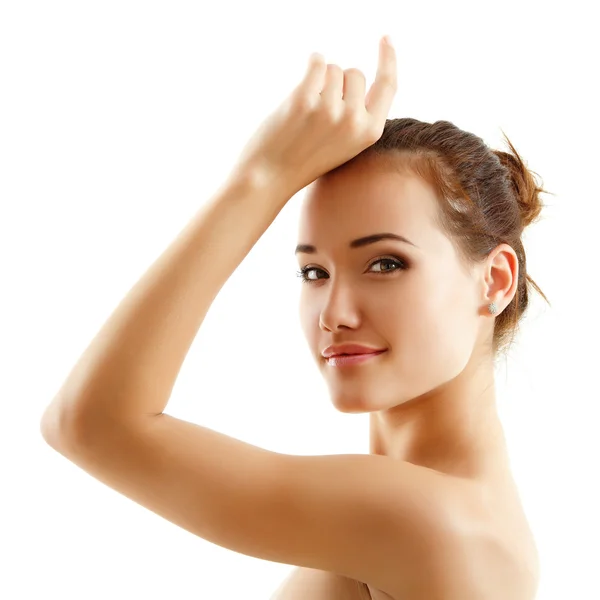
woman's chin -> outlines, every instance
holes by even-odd
[[[357,414],[370,412],[374,409],[364,396],[343,394],[345,395],[332,395],[332,402],[335,409],[342,413],[353,414]]]

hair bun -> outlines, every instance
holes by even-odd
[[[542,186],[542,181],[539,175],[528,168],[519,154],[504,132],[503,133],[504,137],[510,149],[510,153],[499,150],[492,150],[498,157],[502,165],[507,168],[512,185],[520,210],[523,228],[538,220],[544,206],[540,196],[541,193],[549,193]]]

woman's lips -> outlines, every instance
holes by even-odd
[[[342,355],[335,355],[326,359],[327,364],[331,366],[338,367],[352,366],[364,363],[387,351],[386,349],[382,351],[362,354]]]

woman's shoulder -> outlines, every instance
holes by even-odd
[[[470,526],[472,530],[471,535],[465,535],[465,544],[468,548],[468,555],[473,562],[479,566],[472,571],[482,573],[481,589],[499,589],[509,598],[533,599],[539,583],[540,575],[539,555],[535,537],[529,523],[515,482],[511,478],[502,484],[483,486],[473,482],[472,491],[471,506],[476,507]]]

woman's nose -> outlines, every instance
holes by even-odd
[[[319,321],[319,325],[322,330],[335,331],[341,328],[357,328],[360,322],[360,311],[352,299],[342,299],[338,297],[335,299],[330,299],[328,303],[321,310]]]

